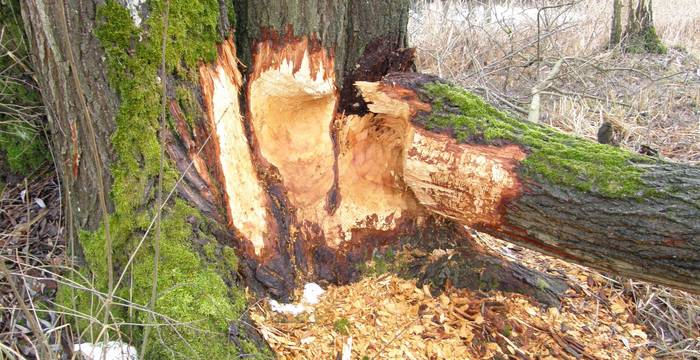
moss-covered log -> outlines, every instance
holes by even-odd
[[[700,168],[661,160],[564,134],[551,128],[514,119],[490,106],[477,96],[430,76],[395,73],[376,83],[359,83],[371,111],[391,117],[393,123],[401,123],[404,142],[403,181],[424,208],[467,226],[551,255],[613,273],[667,285],[694,292],[700,291]]]

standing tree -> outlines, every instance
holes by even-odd
[[[628,0],[628,11],[627,24],[623,35],[622,30],[622,0],[614,0],[613,5],[613,17],[611,29],[610,44],[610,48],[622,44],[624,51],[635,53],[653,53],[662,54],[667,51],[656,32],[653,20],[653,15],[652,0]]]
[[[621,42],[622,38],[622,0],[613,0],[613,11],[611,29],[610,37],[609,48],[617,47]]]
[[[348,1],[332,0],[153,0],[147,1],[23,0],[22,12],[42,95],[47,106],[54,150],[64,189],[68,232],[77,259],[84,260],[74,286],[61,288],[58,302],[85,315],[76,325],[88,336],[124,337],[151,358],[181,356],[222,359],[244,354],[266,356],[265,349],[246,319],[243,282],[258,294],[287,299],[303,281],[345,283],[361,276],[360,265],[375,252],[389,247],[456,248],[457,255],[449,258],[411,257],[401,268],[428,281],[518,291],[552,302],[563,289],[557,280],[489,254],[473,242],[465,225],[558,257],[611,272],[700,292],[700,169],[654,159],[569,136],[546,127],[513,119],[471,94],[434,77],[411,73],[413,51],[405,48],[409,0]]]

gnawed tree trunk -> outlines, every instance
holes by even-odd
[[[397,73],[386,76],[381,82],[359,83],[371,111],[396,120],[387,123],[399,123],[405,140],[402,180],[424,208],[461,224],[557,257],[614,273],[697,292],[700,288],[700,169],[638,155],[612,147],[565,135],[547,127],[512,119],[487,105],[477,97],[432,77],[416,74]]]
[[[236,1],[190,0],[152,1],[131,13],[114,0],[96,7],[91,0],[28,1],[22,6],[38,76],[49,111],[59,171],[63,177],[70,225],[81,230],[80,244],[98,290],[109,289],[109,271],[127,280],[114,279],[115,295],[145,306],[151,289],[155,242],[152,229],[158,175],[164,177],[165,191],[177,189],[164,208],[155,311],[168,315],[157,322],[201,320],[203,329],[218,334],[227,330],[233,342],[208,340],[193,328],[160,330],[149,356],[168,356],[170,350],[213,358],[225,358],[259,348],[254,331],[245,324],[241,279],[259,292],[285,299],[304,281],[347,282],[361,276],[361,264],[384,247],[412,247],[424,250],[455,248],[458,256],[418,259],[406,265],[426,281],[454,283],[529,293],[543,301],[554,302],[564,283],[489,255],[472,241],[464,225],[568,260],[693,291],[700,291],[699,169],[646,158],[565,135],[545,127],[510,119],[478,99],[435,78],[411,73],[412,51],[404,48],[408,2],[404,0],[364,1]],[[118,301],[109,317],[137,322],[152,320],[149,314],[134,313]],[[160,87],[165,80],[168,128],[159,129]],[[159,76],[164,18],[169,22],[165,58],[166,76]],[[108,195],[109,229],[103,220],[97,194]],[[169,162],[161,175],[158,169],[160,147],[165,149]],[[137,326],[129,340],[140,342],[141,330]],[[229,32],[235,8],[236,32]],[[137,27],[132,20],[137,16],[144,21]],[[86,303],[80,295],[72,302]]]

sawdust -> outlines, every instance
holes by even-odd
[[[641,359],[652,358],[654,352],[644,327],[634,321],[634,306],[629,300],[614,294],[600,276],[583,268],[536,256],[528,256],[532,267],[562,267],[572,287],[562,300],[562,308],[544,308],[527,297],[516,294],[496,292],[485,293],[451,288],[436,296],[432,296],[429,287],[417,288],[414,280],[406,280],[390,274],[365,279],[349,286],[330,286],[313,313],[294,317],[271,312],[265,303],[256,307],[251,316],[261,333],[281,359],[329,359],[342,357],[343,346],[352,343],[351,359]],[[506,245],[503,251],[511,251],[512,246]]]

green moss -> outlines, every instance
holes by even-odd
[[[183,111],[185,119],[190,128],[194,128],[194,122],[195,116],[201,115],[201,112],[198,103],[190,89],[184,86],[178,86],[176,89],[176,98],[180,106]]]
[[[155,308],[156,312],[182,322],[194,322],[199,329],[210,333],[204,337],[201,332],[178,326],[177,331],[167,327],[160,330],[160,335],[168,346],[167,350],[157,346],[149,350],[148,355],[152,358],[167,358],[170,351],[190,357],[204,357],[215,359],[223,359],[237,356],[238,350],[227,339],[224,333],[230,322],[235,320],[245,308],[245,301],[232,301],[227,286],[219,273],[214,269],[206,266],[191,245],[192,229],[191,225],[181,220],[198,214],[183,201],[178,200],[165,216],[162,224],[164,241],[161,242],[160,268],[158,281],[159,295]],[[134,266],[134,301],[144,304],[148,302],[150,294],[153,265],[153,255],[150,251],[145,253]],[[146,313],[140,312],[137,318],[142,323],[152,321]],[[244,300],[242,294],[237,294]],[[181,336],[187,341],[182,341]]]
[[[48,147],[44,137],[42,116],[41,97],[36,87],[27,63],[19,64],[15,59],[27,60],[29,55],[21,19],[19,0],[0,1],[0,23],[3,29],[2,44],[0,51],[0,114],[0,171],[4,160],[11,171],[26,175],[48,161]]]
[[[213,238],[204,238],[205,243],[202,245],[200,253],[206,258],[206,262],[212,266],[214,270],[221,274],[226,282],[230,284],[235,283],[235,278],[231,277],[230,275],[235,272],[238,268],[239,261],[234,249],[229,246],[223,245],[219,243]]]
[[[500,285],[500,284],[496,277],[489,274],[485,275],[487,276],[482,277],[483,274],[479,274],[480,278],[479,279],[479,290],[482,291],[495,291],[499,289]]]
[[[392,273],[401,273],[405,271],[410,259],[410,255],[403,253],[397,253],[391,249],[384,249],[386,250],[379,251],[375,250],[370,261],[359,265],[358,270],[363,274],[370,276],[376,276],[391,272]]]
[[[41,128],[36,128],[26,123],[10,123],[10,120],[6,120],[0,119],[0,152],[4,153],[4,157],[10,170],[14,172],[26,175],[37,169],[47,161],[47,145],[42,132]]]
[[[232,247],[226,246],[223,249],[223,259],[225,263],[229,268],[233,269],[237,269],[238,268],[239,260]]]
[[[521,164],[520,173],[524,177],[597,193],[612,198],[627,197],[639,198],[656,195],[656,190],[646,185],[642,179],[644,171],[640,165],[654,160],[614,147],[595,143],[584,139],[569,135],[548,127],[515,119],[499,111],[478,97],[464,90],[442,83],[432,83],[424,86],[432,101],[439,103],[427,118],[420,119],[428,129],[451,132],[458,141],[498,145],[506,143],[512,143],[524,146],[529,153],[527,157]]]
[[[208,259],[210,259],[215,258],[216,254],[216,246],[213,242],[209,242],[203,246],[204,254],[207,258]]]
[[[338,333],[342,335],[349,335],[350,325],[350,323],[348,319],[344,318],[340,318],[334,322],[334,330]]]
[[[226,1],[227,13],[229,24],[231,28],[231,29],[235,29],[237,20],[235,10],[233,6],[233,1]]]
[[[149,0],[149,15],[142,28],[134,26],[129,12],[115,0],[109,0],[98,8],[96,35],[105,49],[110,83],[120,97],[120,103],[112,144],[118,159],[112,166],[113,183],[111,197],[115,206],[109,218],[115,273],[119,275],[154,217],[155,183],[158,177],[161,151],[158,136],[161,94],[158,74],[160,74],[163,0]],[[246,296],[235,284],[235,273],[238,262],[233,249],[218,244],[192,224],[205,224],[208,220],[184,201],[175,199],[163,211],[158,280],[159,293],[155,305],[155,312],[185,325],[157,327],[146,356],[154,359],[179,357],[188,358],[223,359],[236,358],[242,350],[256,357],[269,357],[250,342],[244,342],[241,350],[226,338],[230,322],[238,320],[246,305]],[[200,61],[212,61],[216,54],[216,43],[221,40],[217,32],[219,9],[217,0],[170,0],[166,70],[174,84],[180,79],[196,83],[197,67]],[[137,304],[146,305],[150,299],[154,258],[152,230],[137,254],[127,281],[116,291],[117,297],[130,298]],[[107,271],[104,226],[97,231],[81,233],[80,240],[88,267],[97,281],[92,285],[101,291],[106,291]],[[75,303],[79,310],[88,311],[95,302],[89,294],[83,293],[74,298],[68,295],[69,290],[62,289],[60,299],[63,304]],[[129,322],[144,323],[165,323],[162,317],[153,318],[147,312],[136,312]],[[174,186],[178,175],[172,164],[167,164],[163,180],[166,191]],[[125,333],[131,334],[130,344],[140,346],[143,327],[135,326]],[[197,106],[196,101],[177,87],[177,99],[186,102],[185,111]],[[112,317],[125,320],[130,314],[126,307],[114,306]],[[195,239],[205,239],[202,245]]]
[[[94,281],[98,278],[89,272],[88,268],[84,267],[67,276],[77,285],[72,286],[59,286],[57,292],[55,302],[58,306],[58,310],[76,316],[67,316],[67,319],[71,321],[75,327],[73,331],[78,331],[81,338],[85,341],[96,341],[98,335],[102,329],[98,319],[103,319],[104,309],[104,297],[92,291],[84,291],[79,289],[104,289],[104,286],[100,286]],[[127,309],[123,307],[116,307],[111,311],[112,320],[122,320],[127,318]]]
[[[506,337],[509,338],[512,336],[513,329],[511,325],[510,324],[506,324],[501,331],[501,334]]]
[[[270,359],[274,358],[274,356],[269,349],[266,348],[261,350],[259,347],[252,342],[247,340],[240,340],[240,353],[239,358],[258,360],[266,359]]]
[[[644,29],[638,34],[628,34],[627,38],[625,41],[625,51],[629,53],[640,54],[646,53],[659,54],[666,54],[668,50],[666,46],[665,46],[656,32],[655,27],[651,26]]]

